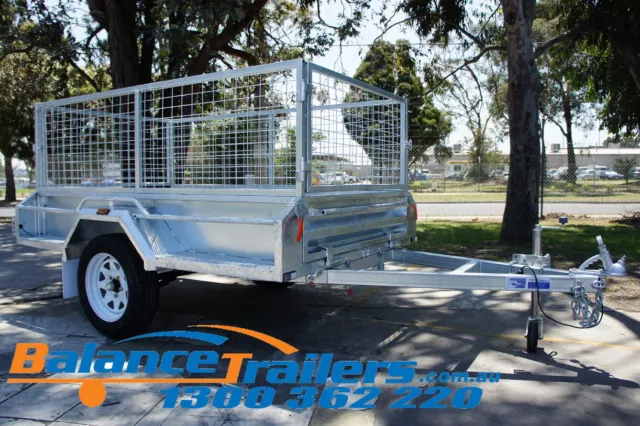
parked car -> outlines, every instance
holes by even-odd
[[[605,173],[603,172],[599,172],[595,170],[586,170],[586,171],[577,175],[576,178],[578,180],[595,180],[602,179],[602,173]]]
[[[320,184],[325,185],[341,185],[345,183],[352,183],[355,181],[352,176],[345,172],[331,172],[329,173],[324,173],[320,174]]]
[[[636,167],[635,169],[634,176],[636,178],[640,178],[640,167]]]
[[[624,179],[623,175],[614,171],[608,170],[600,172],[600,176],[604,179],[613,180],[617,180]]]
[[[341,181],[337,179],[341,179],[342,184],[343,183],[350,184],[356,183],[356,181],[355,177],[346,172],[337,172],[336,175],[336,180]]]
[[[552,175],[552,178],[555,180],[559,180],[564,178],[568,172],[568,167],[561,167],[556,169],[555,169]]]
[[[458,172],[453,172],[455,173],[452,173],[445,175],[445,179],[448,180],[462,181],[464,179],[464,175],[463,174]]]
[[[330,174],[325,173],[321,173],[319,176],[319,180],[321,185],[328,185],[333,183],[334,179]]]

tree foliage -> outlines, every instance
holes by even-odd
[[[409,137],[412,141],[413,147],[409,156],[409,166],[413,165],[430,147],[434,147],[440,158],[445,157],[449,151],[444,144],[452,129],[451,118],[434,105],[431,96],[427,95],[427,89],[418,75],[417,67],[408,42],[404,40],[399,40],[394,44],[383,41],[378,41],[372,45],[359,66],[353,77],[408,99],[409,131]],[[367,144],[372,132],[375,132],[376,121],[374,117],[358,117],[359,123],[368,123],[370,128],[364,130],[355,124],[356,117],[350,114],[348,109],[344,116],[347,128],[355,140],[367,150]],[[368,112],[373,115],[379,113],[371,108]]]
[[[266,0],[224,0],[220,1],[194,0],[188,2],[172,0],[143,0],[134,2],[127,0],[86,0],[94,22],[90,29],[92,34],[106,33],[114,87],[124,87],[156,80],[161,80],[216,71],[223,67],[234,67],[238,65],[252,65],[299,57],[305,53],[317,54],[324,51],[328,42],[322,37],[313,40],[305,36],[305,31],[311,31],[309,14],[302,11],[292,1],[270,2]],[[290,42],[289,32],[296,32],[300,34],[299,42]]]
[[[564,60],[572,64],[572,71],[569,76],[574,86],[586,88],[586,96],[589,101],[604,105],[599,115],[603,126],[616,135],[637,134],[640,129],[640,61],[640,2],[633,0],[552,0],[550,10],[552,16],[556,18],[563,29],[582,28],[580,36],[576,38],[569,52],[578,52],[577,61],[565,56]]]
[[[560,130],[566,141],[567,151],[567,173],[565,177],[568,181],[575,183],[577,171],[573,137],[575,126],[587,130],[593,127],[593,109],[587,99],[587,89],[570,79],[574,72],[574,64],[579,61],[582,53],[573,46],[567,43],[560,43],[548,49],[545,55],[538,58],[538,67],[541,77],[541,82],[543,87],[540,100],[540,111],[544,119],[552,123]],[[534,35],[537,40],[549,40],[560,35],[563,31],[558,18],[552,16],[550,11],[552,4],[549,0],[537,4],[536,19],[534,23]]]
[[[634,156],[628,157],[617,158],[614,163],[614,170],[618,173],[622,175],[625,180],[626,184],[629,184],[629,180],[633,179],[635,176],[636,167],[638,166],[638,156]]]
[[[24,161],[31,168],[35,167],[32,148],[34,141],[34,119],[33,109],[35,102],[46,99],[52,89],[50,76],[46,71],[49,67],[50,62],[48,57],[36,51],[12,55],[0,62],[0,149],[5,161],[4,168],[6,183],[5,201],[15,201],[15,189],[12,160],[16,157]]]

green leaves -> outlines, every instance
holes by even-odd
[[[558,22],[559,28],[566,30],[586,22],[590,30],[569,46],[578,57],[572,64],[571,72],[567,76],[573,87],[580,87],[584,89],[588,101],[604,105],[599,114],[603,126],[613,134],[636,133],[640,132],[640,48],[637,42],[640,38],[640,3],[634,0],[550,0],[550,16]]]
[[[416,62],[412,55],[410,47],[406,40],[399,40],[394,44],[382,41],[373,44],[355,73],[354,78],[364,81],[370,84],[401,96],[408,100],[409,123],[409,137],[414,145],[409,157],[410,166],[425,153],[427,149],[433,146],[438,147],[437,151],[439,158],[446,157],[448,151],[442,145],[452,130],[451,121],[447,114],[435,107],[430,97],[426,95],[426,89],[417,72]],[[363,144],[367,144],[359,133],[348,125],[349,118],[347,114],[345,120],[353,138]]]

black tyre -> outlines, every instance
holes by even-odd
[[[528,325],[527,336],[527,353],[535,353],[537,349],[538,345],[539,337],[539,326],[538,321],[530,321]]]
[[[103,334],[118,339],[129,337],[144,331],[151,323],[157,310],[159,289],[156,272],[145,272],[142,261],[125,235],[121,234],[110,234],[95,238],[85,247],[80,259],[78,271],[78,288],[79,298],[85,314],[94,327]]]
[[[263,281],[253,281],[256,285],[262,289],[269,290],[282,290],[290,287],[295,284],[292,282],[285,282]]]

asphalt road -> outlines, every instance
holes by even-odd
[[[274,406],[255,411],[242,406],[221,411],[210,406],[200,409],[164,408],[162,391],[170,385],[107,383],[106,405],[92,410],[78,403],[78,384],[6,384],[6,380],[16,342],[45,342],[57,350],[79,351],[87,343],[96,343],[103,350],[138,350],[177,351],[208,350],[201,342],[182,339],[150,339],[117,344],[94,330],[84,317],[76,300],[55,299],[0,305],[0,424],[23,425],[206,425],[239,424],[245,425],[382,426],[423,424],[488,426],[513,424],[532,425],[626,426],[640,423],[640,313],[609,312],[597,328],[579,331],[544,320],[544,337],[536,354],[527,354],[523,334],[529,304],[527,295],[509,292],[449,291],[379,287],[355,287],[351,297],[343,287],[298,285],[284,291],[265,291],[244,280],[205,276],[179,279],[161,290],[160,308],[150,331],[179,330],[195,324],[216,324],[231,325],[266,333],[295,346],[301,352],[287,355],[262,342],[242,335],[221,331],[229,339],[220,350],[229,353],[252,353],[255,360],[294,360],[301,366],[307,353],[334,353],[334,360],[359,360],[363,362],[406,360],[417,361],[417,374],[410,385],[425,392],[413,402],[422,405],[437,385],[455,391],[466,386],[480,386],[483,392],[479,406],[468,410],[451,408],[451,396],[445,399],[448,409],[390,409],[390,405],[402,396],[401,385],[385,382],[390,377],[382,368],[374,384],[382,389],[373,409],[361,410],[310,408],[291,411],[284,403],[293,396],[292,385],[277,384]],[[0,225],[4,252],[3,265],[11,264],[17,272],[28,270],[46,275],[57,268],[48,253],[33,250],[34,256],[13,249],[6,225]],[[422,383],[421,378],[432,372],[468,371],[472,378],[483,372],[500,372],[499,383]],[[545,311],[560,320],[574,324],[569,313],[569,298],[561,294],[543,298]],[[13,276],[0,277],[0,287],[36,288],[31,276],[18,280]],[[318,391],[336,385],[329,380],[314,383]],[[263,373],[248,388],[267,384]],[[176,357],[175,365],[184,367],[186,356]],[[37,284],[53,285],[57,279],[52,277]],[[360,385],[347,385],[351,391]]]
[[[502,216],[504,211],[505,203],[477,203],[418,203],[418,210],[420,217],[429,216]],[[614,204],[607,204],[557,203],[549,203],[544,205],[544,213],[565,213],[571,215],[620,215],[628,211],[635,211],[640,210],[640,202],[638,203]]]

